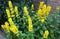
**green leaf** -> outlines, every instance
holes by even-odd
[[[40,30],[40,34],[43,35],[43,30]]]
[[[45,30],[47,29],[46,26],[42,26],[42,29]]]

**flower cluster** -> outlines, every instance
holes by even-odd
[[[19,35],[18,30],[18,29],[14,23],[12,19],[13,16],[14,18],[16,14],[16,17],[18,17],[18,7],[16,5],[14,11],[13,9],[12,2],[10,1],[8,1],[8,3],[10,10],[8,9],[6,9],[6,13],[8,18],[8,22],[5,22],[5,25],[1,25],[3,29],[7,31],[7,32],[11,32],[10,31],[17,35],[18,36]],[[14,13],[15,10],[15,14]]]
[[[28,16],[28,29],[31,33],[33,30],[32,20],[30,16]]]
[[[25,5],[23,11],[24,9],[24,16],[22,17],[27,17],[29,13],[27,7]]]
[[[7,15],[11,15],[11,17],[15,17],[15,16],[18,17],[18,7],[17,6],[13,7],[12,2],[11,1],[8,1],[8,6],[9,6],[9,9],[6,9],[6,13],[7,13]],[[9,10],[10,9],[10,10]]]
[[[43,36],[44,38],[48,38],[49,32],[50,31],[46,30]]]
[[[7,31],[8,32],[10,32],[9,26],[10,27],[8,22],[5,22],[5,25],[1,25],[3,29]]]
[[[48,17],[49,13],[51,10],[51,6],[47,6],[47,5],[43,3],[45,2],[40,2],[40,4],[36,14],[38,14],[36,15],[42,19],[38,20],[41,21],[43,23],[45,18]]]
[[[1,25],[2,28],[9,33],[11,32],[9,31],[13,32],[17,37],[19,35],[18,31],[18,27],[17,29],[16,25],[13,24],[8,22],[5,22],[5,25]],[[9,26],[9,24],[10,24],[10,25]],[[11,26],[11,24],[12,24],[12,25]]]

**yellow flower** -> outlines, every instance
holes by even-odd
[[[8,32],[10,32],[9,26],[8,22],[5,22],[5,25],[1,25],[2,28]]]
[[[17,18],[18,16],[18,8],[19,7],[15,6],[15,10],[14,8],[16,15]]]
[[[40,20],[43,24],[45,21],[44,17],[43,19],[40,19]]]
[[[11,26],[12,25],[14,24],[14,23],[12,19],[13,18],[8,18],[8,20]]]
[[[52,7],[51,6],[47,6],[47,11],[50,12]]]
[[[44,38],[48,38],[49,32],[50,31],[46,30],[43,36]]]
[[[11,25],[10,30],[12,32],[15,34],[18,34],[18,30],[16,26],[15,25]]]
[[[42,13],[45,14],[46,12],[46,7],[47,9],[46,4],[44,4],[42,8]]]
[[[7,22],[5,22],[5,27],[8,32],[10,32],[9,25],[9,23]]]
[[[33,25],[29,25],[28,28],[29,32],[32,32],[33,30]]]
[[[32,12],[34,12],[34,4],[32,4],[31,9],[32,7]]]
[[[41,3],[40,1],[39,9],[43,7],[44,3],[43,0]]]
[[[13,11],[13,7],[9,9],[11,10],[9,11]]]
[[[46,16],[48,16],[51,10],[51,6],[48,6],[46,10]]]
[[[32,20],[30,16],[28,16],[28,24],[32,24]]]
[[[16,34],[17,38],[19,35],[20,34]]]
[[[9,8],[10,8],[14,7],[12,6],[12,2],[10,1],[8,1]]]
[[[37,14],[39,16],[43,15],[42,14],[42,10],[40,9],[38,9]]]
[[[28,16],[28,29],[31,33],[33,30],[32,19],[31,20],[30,16]]]
[[[11,17],[15,17],[14,13],[13,15],[12,13]]]
[[[10,24],[7,22],[5,22],[5,25],[8,26]]]
[[[12,10],[11,13],[12,16],[14,14],[14,10]]]
[[[46,4],[44,4],[42,8],[45,9],[46,9]]]
[[[6,9],[6,13],[9,19],[10,16],[10,13],[9,9]]]
[[[28,10],[26,6],[24,6],[24,15],[27,16],[28,16]]]

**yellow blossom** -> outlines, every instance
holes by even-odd
[[[9,8],[10,8],[14,7],[12,6],[12,2],[10,1],[8,1]]]
[[[40,19],[40,20],[43,24],[45,21],[44,17],[43,19]]]
[[[13,11],[13,7],[9,9],[11,10],[9,11]]]
[[[40,1],[39,9],[43,7],[44,3],[43,0],[41,3]]]
[[[11,17],[15,17],[15,14],[12,14]]]
[[[10,30],[12,32],[15,34],[18,34],[18,30],[16,26],[15,25],[11,25]]]
[[[51,6],[47,6],[47,11],[50,12],[51,10]]]
[[[13,18],[8,18],[8,20],[11,26],[12,25],[14,24],[14,23],[12,19]]]
[[[37,14],[39,16],[43,15],[42,14],[42,10],[40,9],[38,9]]]
[[[5,25],[1,25],[2,28],[8,32],[10,32],[9,26],[8,22],[5,22]]]
[[[28,28],[29,32],[32,32],[33,30],[33,25],[29,25]]]
[[[46,4],[44,4],[42,8],[45,9],[46,9]]]
[[[44,4],[42,8],[42,13],[45,14],[46,12],[46,7],[47,9],[46,4]]]
[[[9,23],[7,22],[5,22],[5,26],[8,27],[9,25]]]
[[[32,20],[30,16],[28,16],[28,24],[32,24]]]
[[[34,4],[32,4],[31,9],[32,7],[32,12],[34,12]]]
[[[33,30],[32,20],[30,16],[28,16],[28,29],[31,33]]]
[[[14,12],[13,6],[11,1],[8,1],[8,3],[11,13],[11,17],[15,17]]]
[[[8,32],[10,32],[9,25],[9,23],[7,22],[5,22],[5,27]]]
[[[20,34],[16,34],[17,38],[19,35]]]
[[[49,32],[50,31],[46,30],[43,36],[44,38],[48,38]]]
[[[24,6],[24,15],[27,16],[28,16],[28,10],[26,6]]]
[[[9,19],[10,16],[10,13],[9,9],[6,9],[6,13]]]
[[[19,7],[15,6],[15,10],[14,8],[16,15],[17,18],[18,16],[18,8]]]
[[[47,6],[46,12],[46,16],[48,16],[51,10],[51,6]]]
[[[11,13],[12,16],[14,14],[14,10],[12,10]]]

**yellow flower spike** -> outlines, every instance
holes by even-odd
[[[27,16],[28,16],[28,10],[26,6],[24,6],[24,15]]]
[[[14,23],[12,19],[13,18],[8,18],[8,20],[11,26],[12,25],[14,24]]]
[[[29,25],[28,28],[29,32],[32,32],[33,30],[33,25]]]
[[[46,12],[46,7],[47,9],[46,4],[44,4],[42,8],[42,13],[45,14]]]
[[[15,6],[15,10],[14,8],[16,15],[17,18],[18,16],[18,8],[19,7]]]
[[[6,28],[7,32],[10,32],[9,25],[9,23],[7,22],[5,22],[5,30]]]
[[[46,16],[48,16],[50,12],[52,7],[50,6],[48,6],[46,10]]]
[[[32,32],[33,30],[32,19],[31,20],[30,16],[28,16],[28,28],[29,32]]]
[[[38,9],[37,14],[38,16],[42,15],[42,10],[40,9]]]
[[[42,1],[41,3],[40,1],[39,9],[43,7],[44,1]]]
[[[10,32],[9,26],[8,22],[5,22],[5,25],[1,25],[1,26],[5,31]]]
[[[41,23],[44,23],[45,21],[44,17],[43,19],[40,19]]]
[[[6,9],[6,13],[9,19],[10,16],[10,13],[9,9]]]
[[[32,9],[34,9],[34,4],[32,4]]]
[[[11,13],[11,17],[15,17],[14,12],[13,6],[11,1],[8,1],[8,3]]]
[[[9,25],[8,22],[5,22],[5,25],[8,26]]]
[[[8,1],[9,8],[10,8],[14,7],[12,6],[12,2],[10,1]]]
[[[47,11],[50,12],[52,7],[51,6],[47,6]]]
[[[12,33],[13,32],[14,34],[18,34],[18,30],[16,26],[15,25],[11,25],[10,29]]]
[[[32,24],[32,20],[30,16],[28,16],[28,24]]]
[[[46,9],[46,4],[44,4],[43,7],[44,8]]]
[[[43,36],[44,38],[48,38],[49,32],[50,31],[46,30]]]
[[[31,9],[32,7],[32,12],[34,12],[34,4],[32,4]]]

